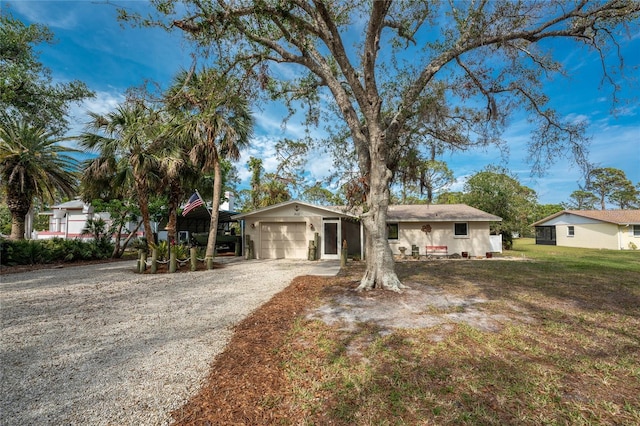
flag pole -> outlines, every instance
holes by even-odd
[[[196,189],[195,191],[199,198],[201,199],[206,210],[210,215],[211,218],[212,214],[210,210],[209,212],[208,206],[207,208],[206,203],[203,198],[200,194],[198,190]]]

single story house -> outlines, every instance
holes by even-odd
[[[246,246],[248,241],[253,241],[254,257],[259,259],[280,258],[307,259],[309,255],[310,241],[318,241],[316,259],[338,259],[343,242],[346,241],[349,257],[363,257],[365,236],[357,214],[344,207],[328,207],[292,200],[231,217],[243,222],[243,236]],[[488,252],[501,252],[501,236],[490,236],[490,222],[502,221],[499,217],[465,205],[390,205],[388,212],[388,240],[393,253],[397,255],[412,254],[412,247],[417,248],[418,255],[448,255],[465,252],[471,255],[484,255]]]
[[[532,224],[535,228],[536,244],[588,248],[620,250],[640,248],[640,210],[566,210],[554,214]]]

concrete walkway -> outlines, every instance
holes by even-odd
[[[340,269],[340,260],[320,260],[315,262],[313,267],[309,273],[309,275],[318,276],[322,276],[326,277],[335,276],[339,273]]]

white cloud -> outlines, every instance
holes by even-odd
[[[30,21],[43,24],[53,29],[70,29],[75,28],[78,22],[78,18],[72,7],[62,9],[58,7],[51,8],[47,7],[50,2],[44,1],[8,1],[8,11],[12,9],[24,16]]]
[[[69,115],[70,128],[66,136],[77,136],[83,132],[89,119],[87,112],[92,112],[100,114],[105,114],[111,111],[118,105],[125,100],[122,94],[106,92],[97,92],[94,98],[86,100],[79,104],[71,104]],[[63,145],[73,147],[77,147],[77,142],[68,142]]]

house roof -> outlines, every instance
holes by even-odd
[[[82,200],[76,199],[52,206],[53,209],[65,209],[72,210],[76,209],[81,210],[84,208],[85,204]]]
[[[466,221],[483,222],[503,221],[501,217],[486,212],[464,204],[425,204],[421,205],[389,205],[388,216],[388,221],[415,222],[423,222],[427,221],[432,222]]]
[[[246,217],[257,215],[273,210],[282,208],[291,205],[295,205],[295,204],[312,208],[323,210],[330,214],[336,215],[334,214],[344,215],[348,216],[355,217],[354,215],[347,212],[344,208],[332,206],[322,206],[304,202],[296,200],[291,200],[280,203],[262,208],[249,212],[236,215],[231,218],[236,219],[243,219]]]
[[[462,204],[432,205],[390,205],[388,211],[388,221],[416,222],[423,222],[478,221],[483,222],[502,221],[500,217],[493,215],[472,207]],[[259,209],[251,212],[233,216],[234,219],[240,219],[284,207],[288,205],[297,204],[323,210],[330,214],[336,214],[345,215],[351,217],[357,217],[357,214],[343,206],[320,206],[294,200],[293,200]]]
[[[619,225],[636,224],[640,224],[640,210],[565,210],[547,217],[532,224],[532,226],[537,226],[565,214],[573,215],[581,217]]]

